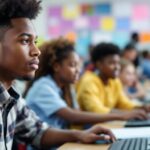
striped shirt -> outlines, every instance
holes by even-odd
[[[14,137],[21,142],[28,144],[30,144],[38,148],[40,148],[40,143],[43,133],[47,128],[48,130],[48,125],[40,121],[40,119],[36,116],[34,112],[27,107],[23,98],[19,96],[19,94],[11,87],[8,91],[4,88],[2,84],[0,82],[0,149],[3,150],[10,150],[12,149],[12,145],[13,139]]]

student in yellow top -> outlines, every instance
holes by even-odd
[[[89,72],[91,71],[86,72],[83,75],[80,80],[77,87],[77,98],[80,106],[82,110],[91,112],[100,113],[118,112],[120,110],[118,109],[125,110],[132,110],[131,113],[135,111],[139,111],[143,110],[148,111],[150,110],[150,106],[140,106],[137,104],[129,100],[127,96],[125,94],[121,84],[120,80],[117,78],[120,72],[120,52],[119,48],[115,45],[110,43],[101,43],[97,45],[96,45],[93,50],[91,54],[92,55],[91,57],[94,64],[97,70],[94,72]],[[117,108],[117,111],[113,111],[116,110]]]

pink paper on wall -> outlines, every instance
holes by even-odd
[[[96,30],[96,29],[100,28],[100,17],[98,16],[92,16],[90,17],[89,18],[89,23],[90,29]]]
[[[136,4],[138,5],[134,5],[133,8],[133,19],[138,20],[140,20],[149,19],[150,13],[148,5],[140,4]]]
[[[48,30],[50,38],[51,37],[55,38],[60,36],[61,34],[61,30],[60,26],[56,26],[54,27],[50,27]]]
[[[54,7],[49,7],[48,10],[48,17],[52,17],[51,16],[59,18],[61,17],[61,13],[62,9],[61,6],[52,6]]]
[[[61,29],[63,34],[64,34],[69,31],[73,31],[73,22],[69,20],[66,20],[62,19],[60,23],[61,25]]]

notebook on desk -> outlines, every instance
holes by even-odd
[[[150,120],[130,120],[126,122],[125,127],[148,127],[149,126],[150,128]]]
[[[111,129],[111,130],[114,134],[117,139],[122,139],[137,138],[150,138],[150,127],[145,127],[137,128],[139,127],[132,128],[133,127],[129,128],[119,128]]]

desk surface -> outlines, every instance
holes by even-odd
[[[65,144],[61,146],[58,150],[92,150],[90,149],[95,150],[101,150],[99,149],[104,150],[108,150],[109,144],[105,145],[107,144],[88,144],[72,143],[65,143]],[[100,125],[107,128],[122,128],[124,126],[125,122],[123,121],[114,121],[110,122],[101,124]]]
[[[109,146],[107,143],[107,145],[103,144],[105,145],[100,145],[96,144],[98,145],[94,144],[86,144],[72,143],[67,143],[63,145],[57,150],[107,150]]]

